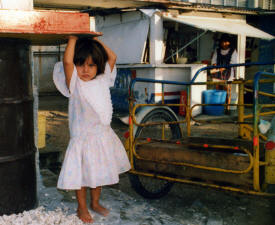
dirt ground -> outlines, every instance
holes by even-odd
[[[123,174],[120,178],[120,183],[112,187],[121,191],[137,199],[145,202],[173,217],[177,223],[185,225],[245,225],[271,225],[275,224],[275,199],[264,197],[247,195],[229,192],[183,184],[175,184],[170,193],[161,199],[153,200],[144,199],[136,193],[131,187],[127,174]],[[39,103],[39,111],[46,116],[46,147],[40,150],[42,174],[44,177],[44,184],[55,187],[57,177],[66,147],[69,140],[67,105],[67,99],[60,96],[45,96],[40,98]],[[238,129],[236,126],[228,125],[218,125],[215,127],[198,123],[194,123],[191,130],[198,136],[220,135],[223,137],[233,137],[237,135]],[[129,128],[117,119],[113,119],[111,126],[123,142],[123,133]],[[49,181],[46,175],[49,170],[57,176]]]

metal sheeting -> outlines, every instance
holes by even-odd
[[[252,1],[244,0],[238,0],[237,2],[237,6],[240,7],[256,8],[254,6],[254,1],[250,2]]]
[[[213,32],[220,32],[238,35],[239,34],[245,35],[249,37],[259,38],[263,39],[270,40],[274,39],[274,36],[271,35],[246,23],[246,21],[245,20],[235,19],[230,19],[218,18],[208,17],[186,16],[179,15],[176,17],[174,17],[167,13],[163,13],[163,18],[167,20],[171,20],[176,22],[181,23],[195,27],[199,29],[212,31]]]
[[[112,49],[117,55],[117,63],[122,64],[141,63],[143,58],[149,27],[149,19],[142,19],[144,20],[135,21],[116,25],[107,27],[98,28],[98,31],[103,32],[104,35],[99,38],[102,40],[108,45],[112,47]]]
[[[242,7],[247,7],[249,3],[249,0],[181,0],[184,2],[197,3],[204,4],[208,4],[224,6]]]

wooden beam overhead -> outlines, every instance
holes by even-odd
[[[55,44],[60,44],[66,42],[66,38],[69,34],[96,35],[101,34],[90,30],[90,21],[89,14],[85,13],[69,12],[45,11],[37,11],[35,10],[31,11],[9,10],[1,10],[0,17],[0,38],[20,38],[30,40],[32,44],[48,44],[46,45]]]

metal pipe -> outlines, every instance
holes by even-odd
[[[220,189],[228,191],[233,191],[246,194],[250,194],[262,196],[274,197],[275,195],[275,194],[266,193],[258,191],[242,189],[234,187],[224,186],[214,184],[203,182],[189,180],[185,179],[175,178],[153,174],[142,172],[141,172],[134,170],[130,170],[130,173],[138,175],[146,176],[156,178],[170,181],[175,182],[185,183],[190,184],[197,185],[205,187],[209,187],[213,188]]]
[[[192,85],[196,79],[200,72],[207,70],[219,68],[228,68],[241,66],[245,66],[262,65],[271,65],[275,64],[275,61],[271,61],[273,62],[258,62],[248,63],[232,64],[225,66],[207,66],[200,69],[196,72],[194,76],[190,82],[183,82],[164,80],[158,80],[146,78],[136,78],[132,80],[131,81],[129,87],[130,91],[133,89],[136,82],[140,82],[157,83],[169,84],[180,85]]]
[[[238,122],[243,123],[244,121],[244,105],[243,107],[244,101],[244,83],[241,83],[240,85],[239,83],[238,99],[239,103],[238,101]],[[240,137],[244,137],[244,125],[241,124],[239,127],[239,131],[238,132]]]

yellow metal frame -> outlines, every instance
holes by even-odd
[[[130,115],[129,120],[129,137],[126,141],[126,145],[125,146],[127,150],[132,168],[130,172],[135,174],[163,179],[170,181],[193,184],[204,186],[212,187],[220,189],[244,193],[268,196],[275,196],[275,194],[266,193],[261,190],[260,183],[260,175],[259,170],[260,166],[264,166],[268,163],[264,161],[260,161],[259,152],[259,144],[252,150],[253,154],[247,149],[240,147],[240,151],[245,152],[249,157],[250,162],[248,168],[241,170],[230,170],[193,164],[191,163],[159,161],[149,160],[138,155],[136,151],[136,146],[147,142],[137,142],[140,140],[135,140],[134,135],[134,126],[141,126],[162,125],[162,140],[165,140],[164,131],[164,125],[186,123],[187,136],[191,136],[191,120],[202,123],[205,121],[199,121],[192,117],[192,111],[195,107],[208,105],[210,104],[197,104],[191,107],[191,103],[190,88],[187,88],[187,104],[164,104],[164,94],[162,94],[162,104],[138,104],[134,105],[134,99],[130,96],[129,107],[129,111]],[[162,164],[168,164],[184,166],[207,170],[215,171],[219,172],[241,174],[250,172],[253,168],[253,190],[248,190],[234,187],[217,185],[202,182],[198,182],[182,179],[175,178],[137,171],[134,165],[134,156],[135,158]],[[167,107],[176,106],[181,106],[185,107],[186,116],[184,120],[169,122],[155,122],[143,124],[137,122],[135,115],[136,110],[140,107],[144,107],[145,106],[169,106]],[[253,141],[253,145],[259,143],[260,137],[263,141],[267,139],[265,135],[260,134],[252,139],[252,135],[255,128],[248,124],[245,124],[245,120],[253,118],[253,114],[245,115],[244,112],[245,107],[251,107],[253,104],[244,104],[244,91],[251,91],[245,87],[244,89],[245,84],[253,84],[252,80],[245,81],[243,80],[238,80],[229,83],[238,85],[238,91],[239,95],[237,104],[222,104],[225,106],[237,106],[238,110],[238,119],[237,123],[239,126],[238,132],[240,137]],[[212,85],[214,84],[225,85],[229,82],[203,82],[196,85]],[[214,148],[233,149],[235,148],[224,145],[210,145]],[[268,104],[260,106],[261,109],[266,108],[275,108],[275,104]],[[275,114],[274,110],[269,112],[262,112],[257,115],[259,116]],[[264,79],[259,82],[264,83],[275,82],[275,79]],[[259,92],[259,94],[271,97],[275,97],[275,95],[269,94],[270,93]],[[208,121],[206,122],[214,123],[218,121]]]

